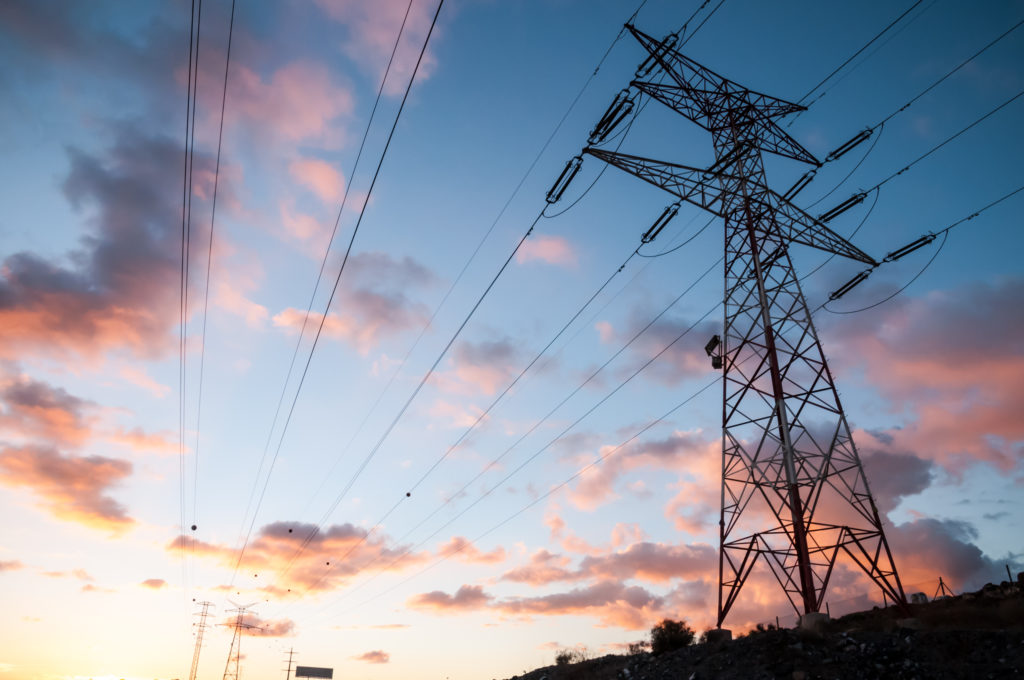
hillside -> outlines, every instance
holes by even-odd
[[[989,585],[977,592],[910,606],[912,618],[907,618],[894,607],[854,613],[827,623],[819,633],[791,629],[755,631],[728,642],[717,644],[701,643],[656,657],[647,653],[635,655],[610,655],[574,664],[541,668],[508,680],[770,680],[862,680],[1024,678],[1024,594],[1020,585],[1004,582],[1001,586]]]

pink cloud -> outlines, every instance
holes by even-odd
[[[297,181],[311,191],[322,201],[330,205],[338,204],[344,191],[345,181],[343,175],[331,164],[318,159],[303,158],[292,162],[289,166],[290,173]]]
[[[20,561],[15,560],[0,560],[0,572],[9,571],[19,570],[25,567]]]
[[[408,4],[402,0],[380,0],[371,4],[355,0],[316,0],[316,4],[330,18],[349,27],[347,39],[341,46],[344,53],[378,77],[382,76],[391,53]],[[426,3],[413,3],[406,24],[385,89],[386,94],[395,95],[403,92],[414,67],[431,22],[434,8]],[[436,66],[436,59],[428,48],[418,72],[418,78],[428,78]],[[435,28],[431,41],[437,40],[439,29]]]
[[[92,403],[69,394],[64,390],[22,375],[0,380],[0,429],[28,439],[39,439],[59,445],[80,446],[91,436],[93,420],[84,414],[94,407]]]
[[[506,571],[500,579],[509,581],[524,583],[535,586],[545,585],[553,582],[574,580],[578,577],[573,571],[567,568],[571,560],[567,557],[553,554],[545,550],[539,550],[530,556],[528,564]]]
[[[396,259],[384,253],[370,252],[351,257],[333,309],[325,320],[323,333],[328,337],[347,342],[363,355],[368,354],[384,340],[410,329],[421,327],[429,318],[425,306],[409,299],[408,291],[434,284],[435,278],[431,272],[410,257]],[[306,312],[294,308],[287,308],[273,317],[274,325],[297,334],[302,327]],[[306,331],[316,330],[322,318],[322,314],[312,313]]]
[[[26,487],[44,500],[44,507],[57,518],[116,533],[123,532],[134,523],[124,507],[107,494],[111,488],[129,476],[133,470],[130,462],[97,456],[81,457],[64,455],[52,447],[27,446],[0,448],[0,483],[13,487]]]
[[[444,391],[451,393],[471,394],[478,393],[493,395],[511,379],[519,365],[519,349],[511,339],[478,342],[463,341],[456,344],[452,353],[450,362],[452,369],[436,376],[435,380]]]
[[[138,427],[130,429],[117,428],[105,434],[104,439],[127,447],[135,451],[143,452],[147,451],[165,454],[177,454],[179,450],[176,434],[168,432],[147,432]]]
[[[360,655],[351,657],[354,660],[361,661],[373,664],[384,664],[389,662],[390,658],[389,654],[380,650],[371,650]]]
[[[476,610],[484,607],[494,598],[484,592],[482,587],[465,585],[460,587],[454,595],[449,595],[442,591],[433,591],[414,596],[407,602],[408,606],[418,609],[432,610],[441,613],[446,613]]]
[[[228,85],[230,105],[227,110],[229,121],[226,125],[253,125],[260,136],[273,135],[286,142],[314,141],[335,146],[341,142],[341,133],[337,125],[340,119],[353,111],[354,99],[350,90],[336,82],[326,64],[309,61],[296,61],[276,70],[266,79],[255,71],[243,65],[233,65]]]
[[[539,235],[526,240],[520,247],[516,254],[516,261],[520,264],[536,261],[567,267],[576,267],[578,263],[578,257],[574,249],[567,239],[559,236]]]
[[[140,583],[142,587],[153,590],[160,590],[167,587],[167,582],[162,579],[147,579]]]
[[[448,557],[455,557],[465,562],[481,564],[494,564],[506,561],[506,551],[500,546],[486,553],[481,551],[464,537],[454,536],[446,543],[440,546],[437,551],[439,556]]]

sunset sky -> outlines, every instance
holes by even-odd
[[[687,205],[655,241],[630,257],[671,196],[593,158],[512,255],[543,207],[547,190],[646,54],[621,27],[626,20],[659,37],[678,29],[701,5],[700,0],[445,0],[371,193],[371,182],[436,10],[438,0],[414,0],[356,172],[353,166],[409,0],[236,1],[225,97],[230,0],[204,0],[200,22],[184,382],[180,380],[180,283],[191,1],[0,1],[0,680],[189,677],[199,601],[212,601],[210,624],[228,623],[233,604],[255,604],[242,645],[243,678],[281,678],[289,648],[300,664],[335,668],[335,678],[493,678],[552,663],[556,649],[585,644],[595,655],[621,651],[663,617],[684,618],[700,631],[715,625],[721,459],[721,387],[702,347],[722,326],[722,223]],[[1024,190],[950,231],[948,236],[890,265],[814,316],[907,592],[935,593],[940,575],[954,590],[972,589],[1024,569],[1024,239]],[[781,125],[819,159],[866,127],[873,126],[1024,18],[1023,0],[859,2],[713,0],[689,24],[683,53],[753,90],[811,106]],[[830,225],[875,258],[970,215],[1024,185],[1023,95],[883,185]],[[881,182],[1024,90],[1023,25],[888,121],[868,143],[822,168],[794,203],[815,215]],[[703,168],[715,161],[709,133],[652,101],[617,132],[620,151]],[[758,570],[726,622],[735,631],[794,615],[769,572]],[[792,254],[812,309],[864,266],[795,245]],[[870,606],[879,596],[844,563],[827,598],[834,612]],[[198,677],[223,675],[232,629],[214,624],[206,633]],[[807,169],[795,161],[768,158],[768,180],[780,194]],[[363,204],[366,208],[300,389],[303,370]],[[295,350],[333,226],[348,195],[302,341]],[[487,410],[610,276],[612,280],[505,395]],[[911,6],[909,14],[818,89],[811,89]],[[508,258],[508,265],[447,350],[447,346]],[[909,282],[935,259],[900,295],[860,313]]]

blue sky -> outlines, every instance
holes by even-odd
[[[643,254],[659,254],[695,235],[687,245],[660,258],[633,258],[462,444],[434,464],[633,251],[672,197],[590,157],[549,218],[542,218],[389,434],[390,425],[542,208],[546,191],[645,54],[621,28],[638,3],[445,1],[374,188],[300,394],[294,392],[312,342],[305,335],[290,382],[284,381],[340,201],[350,191],[312,310],[321,314],[437,4],[415,0],[358,168],[352,169],[406,2],[237,3],[232,36],[205,340],[201,335],[211,203],[231,3],[208,0],[203,5],[192,187],[185,451],[179,454],[179,289],[190,3],[7,3],[0,11],[0,187],[5,207],[0,219],[0,507],[10,519],[0,534],[0,575],[10,603],[0,615],[2,675],[10,678],[183,677],[192,654],[193,599],[214,601],[217,623],[235,602],[254,603],[264,634],[245,638],[245,676],[274,678],[284,650],[294,647],[301,661],[368,678],[508,676],[551,661],[558,646],[616,652],[666,615],[708,628],[715,612],[722,391],[716,384],[630,442],[636,433],[716,379],[702,346],[722,325],[722,226],[688,205]],[[955,229],[930,267],[892,301],[858,314],[814,314],[907,589],[974,588],[1021,568],[1023,323],[1018,194]],[[976,6],[926,0],[826,84],[786,131],[820,158],[867,126],[873,126],[1024,17],[1024,3],[1003,1]],[[751,88],[795,102],[912,4],[724,1],[697,12],[683,53]],[[1021,97],[907,170],[831,225],[875,257],[956,221],[1021,186]],[[886,124],[876,140],[823,167],[796,203],[815,215],[886,178],[1024,89],[1024,34],[1018,28]],[[652,101],[631,123],[619,150],[697,167],[714,162],[709,134]],[[880,270],[829,309],[855,310],[881,300],[910,281],[935,253],[935,244]],[[808,249],[793,251],[812,309],[863,266]],[[757,575],[728,623],[738,629],[792,613],[768,574]],[[677,29],[701,4],[649,0],[636,13],[636,26],[658,37]],[[220,627],[208,633],[201,673],[221,672],[231,635]],[[844,569],[834,583],[833,606],[866,601],[867,585]],[[781,193],[806,169],[793,160],[767,160],[768,181]],[[695,329],[609,397],[611,392],[691,324]],[[622,346],[692,284],[692,288],[629,346]],[[298,542],[316,526],[317,537],[298,553]]]

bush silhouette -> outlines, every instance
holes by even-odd
[[[665,619],[651,629],[651,651],[653,655],[657,655],[692,645],[696,633],[683,621],[676,621]]]

